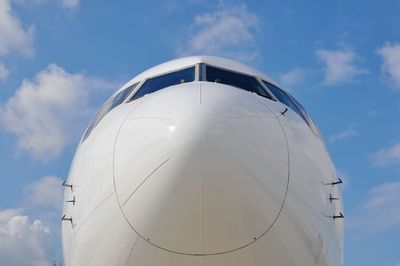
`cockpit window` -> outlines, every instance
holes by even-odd
[[[301,118],[307,122],[307,121],[300,110],[299,109],[288,94],[276,86],[273,85],[265,81],[262,81],[275,96],[279,101],[286,105],[298,114]]]
[[[290,95],[293,100],[300,110],[304,115],[307,121],[307,122],[310,126],[315,132],[317,135],[321,136],[321,132],[320,131],[314,122],[310,115],[302,105],[291,95]]]
[[[125,101],[126,99],[132,92],[137,86],[140,83],[138,82],[116,94],[108,100],[107,101],[98,111],[88,127],[82,140],[83,141],[90,135],[92,131],[106,114],[119,105]]]
[[[309,117],[308,113],[305,109],[293,96],[288,93],[288,94],[291,98],[298,108],[302,113],[305,117],[307,121],[307,122],[311,122],[311,118]]]
[[[232,86],[251,92],[255,93],[265,98],[272,99],[270,95],[266,91],[258,81],[257,79],[251,76],[246,75],[226,70],[210,66],[206,66],[206,80],[210,82],[214,82],[228,85]]]
[[[195,67],[191,67],[186,69],[170,73],[152,78],[151,78],[144,82],[144,83],[130,100],[131,101],[139,98],[147,94],[153,93],[157,91],[170,86],[188,82],[194,81],[195,77]]]

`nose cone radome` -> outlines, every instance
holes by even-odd
[[[277,218],[284,203],[288,182],[288,158],[287,145],[284,133],[274,114],[256,96],[241,90],[223,85],[208,83],[195,83],[173,87],[145,97],[126,119],[116,140],[114,158],[114,178],[116,190],[123,214],[134,231],[150,243],[163,249],[178,253],[196,255],[217,254],[224,253],[239,249],[250,244],[266,234]]]

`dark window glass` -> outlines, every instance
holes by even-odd
[[[152,78],[148,79],[139,89],[135,94],[130,100],[131,101],[139,98],[147,94],[153,93],[157,91],[170,86],[188,82],[194,81],[195,75],[195,67],[190,68],[171,73]]]
[[[289,94],[291,98],[294,102],[300,111],[308,118],[309,116],[308,112],[305,109],[293,96]]]
[[[306,119],[308,123],[315,131],[318,135],[322,135],[321,134],[319,130],[315,124],[309,113],[306,110],[294,97],[290,95],[293,100],[298,107],[301,111],[306,117]]]
[[[92,131],[106,114],[119,105],[124,102],[127,97],[129,96],[139,83],[139,81],[131,86],[123,90],[112,97],[101,107],[92,120],[86,131],[84,136],[83,139],[84,140],[89,136]]]
[[[267,82],[263,81],[263,82],[275,96],[279,101],[283,103],[289,107],[294,111],[302,118],[306,121],[306,120],[303,115],[299,109],[293,101],[288,94],[276,86],[273,85]]]
[[[250,76],[221,69],[214,67],[206,66],[206,81],[220,83],[232,86],[251,92],[255,93],[263,97],[267,98],[272,99],[271,97],[257,80],[256,78]]]
[[[131,94],[134,89],[135,89],[139,82],[138,82],[124,90],[117,94],[115,96],[112,100],[110,105],[107,111],[107,113],[113,109],[117,106],[124,102],[127,97]]]

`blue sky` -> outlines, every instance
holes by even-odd
[[[0,160],[2,171],[0,190],[0,260],[7,265],[50,265],[53,259],[61,260],[59,225],[61,197],[60,183],[67,177],[70,163],[79,138],[94,112],[118,87],[140,72],[156,64],[181,56],[193,54],[219,55],[238,60],[258,68],[289,89],[308,110],[321,129],[339,174],[345,182],[343,189],[345,209],[345,265],[352,266],[383,265],[400,266],[400,43],[400,1],[378,1],[248,1],[169,0],[157,1],[15,0],[0,0]]]

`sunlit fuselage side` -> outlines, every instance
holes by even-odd
[[[63,245],[65,264],[69,266],[80,265],[249,265],[342,265],[342,222],[329,217],[342,210],[340,201],[329,201],[330,195],[340,196],[336,186],[326,185],[336,179],[333,165],[319,136],[294,112],[281,103],[226,85],[199,81],[169,87],[118,107],[105,116],[90,136],[77,149],[68,181],[73,187],[65,190],[65,200],[75,197],[76,204],[64,203],[64,214],[72,218],[72,222],[63,222]]]

